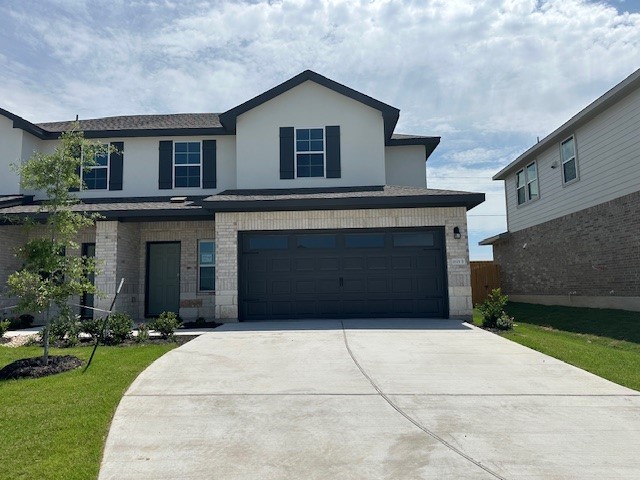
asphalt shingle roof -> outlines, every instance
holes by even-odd
[[[182,113],[180,114],[138,115],[107,117],[93,119],[79,120],[81,130],[85,131],[124,130],[172,129],[193,128],[222,128],[217,113]],[[36,125],[45,130],[51,132],[60,132],[72,129],[73,121],[58,122],[40,123]]]

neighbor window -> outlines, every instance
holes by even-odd
[[[307,128],[303,129],[296,129],[296,177],[325,177],[324,159],[325,155],[324,128]]]
[[[202,166],[201,159],[201,142],[174,142],[174,188],[187,187],[201,187],[201,170]]]
[[[561,153],[562,165],[563,183],[568,183],[577,179],[577,162],[574,136],[572,136],[561,143]]]
[[[516,173],[516,179],[517,201],[518,205],[522,205],[526,202],[534,200],[539,197],[539,193],[537,171],[536,163],[532,162],[523,169]]]
[[[204,292],[215,291],[215,242],[211,240],[200,240],[198,246],[198,265],[199,269],[198,290]]]
[[[83,185],[83,189],[90,190],[94,190],[107,189],[109,173],[109,144],[102,144],[99,152],[95,155],[93,164],[84,166],[81,170]]]

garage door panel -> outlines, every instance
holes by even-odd
[[[413,257],[408,255],[399,256],[394,254],[391,259],[391,268],[394,270],[410,270],[413,266],[414,262],[413,261]]]
[[[447,312],[446,264],[442,229],[429,229],[392,228],[388,229],[296,231],[288,232],[242,233],[239,263],[239,315],[242,320],[301,318],[380,317],[443,317]],[[259,241],[251,242],[252,235],[259,236]]]
[[[366,261],[367,270],[388,270],[388,257],[384,256],[367,256]]]
[[[291,281],[287,279],[285,280],[275,280],[270,283],[271,286],[269,294],[270,293],[274,295],[291,294]]]
[[[361,256],[357,257],[349,256],[344,258],[343,263],[343,267],[345,271],[352,270],[364,270],[365,266],[365,259]]]
[[[270,266],[270,271],[275,272],[290,272],[291,268],[291,262],[290,258],[284,257],[277,257],[270,260],[269,268]]]
[[[323,271],[340,271],[340,262],[339,258],[335,257],[330,258],[319,258],[317,264],[318,266],[318,270]]]

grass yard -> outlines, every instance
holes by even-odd
[[[506,338],[564,361],[619,384],[640,391],[640,313],[618,310],[596,309],[538,305],[518,303],[508,303],[506,310],[515,320],[516,325],[512,331],[502,334]],[[474,322],[481,326],[481,316],[474,311]]]
[[[81,369],[38,379],[28,379],[0,381],[0,479],[95,479],[98,473],[104,444],[111,420],[121,397],[138,374],[157,358],[173,348],[178,344],[164,344],[120,347],[99,347],[88,372],[83,374]],[[20,358],[39,356],[43,349],[36,347],[24,347],[12,348],[0,347],[0,368]],[[79,347],[63,349],[52,349],[51,355],[75,355],[87,362],[92,348]]]

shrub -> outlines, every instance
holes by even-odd
[[[100,318],[92,318],[90,319],[86,319],[81,321],[81,332],[85,333],[91,336],[91,338],[95,341],[100,335],[104,320]]]
[[[2,338],[9,329],[11,323],[10,320],[5,319],[5,320],[0,321],[0,338]]]
[[[152,321],[149,325],[150,328],[160,333],[163,339],[173,338],[176,329],[180,327],[182,322],[177,315],[173,312],[162,312],[159,317]]]
[[[128,314],[115,312],[109,315],[105,335],[105,341],[111,344],[120,344],[130,337],[133,327],[133,320]]]
[[[204,325],[206,322],[205,318],[201,316],[200,316],[196,318],[195,323],[197,325]]]
[[[513,328],[514,320],[514,318],[510,316],[505,312],[503,311],[496,321],[496,327],[501,330],[509,330]]]
[[[65,344],[65,346],[76,346],[79,342],[79,335],[81,331],[81,324],[79,316],[75,315],[62,313],[53,320],[50,327],[50,341],[55,340]]]
[[[149,328],[146,324],[142,323],[138,325],[137,331],[137,335],[135,338],[137,343],[142,343],[146,342],[149,338]]]
[[[502,294],[501,289],[497,288],[492,291],[484,302],[477,307],[483,318],[483,327],[490,328],[496,328],[496,324],[498,319],[502,314],[505,306],[508,301],[508,296]]]

